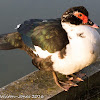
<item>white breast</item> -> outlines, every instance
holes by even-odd
[[[68,75],[76,72],[80,70],[94,62],[97,58],[100,52],[100,36],[98,32],[93,28],[92,28],[88,26],[83,25],[75,27],[70,27],[70,30],[67,26],[67,28],[65,28],[68,33],[68,37],[70,37],[69,40],[70,42],[68,46],[67,44],[66,55],[64,59],[60,59],[57,53],[53,55],[52,56],[52,60],[54,63],[53,68],[54,66],[54,70],[66,75]],[[82,36],[84,37],[80,37],[79,33],[80,34],[83,33]]]

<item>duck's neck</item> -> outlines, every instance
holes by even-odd
[[[78,37],[82,38],[83,37],[84,39],[84,35],[89,36],[87,37],[92,36],[90,35],[95,33],[92,31],[96,30],[90,27],[91,26],[83,25],[73,25],[69,23],[62,23],[62,26],[63,28],[67,33],[69,40],[69,41],[73,41],[69,38],[71,38],[76,41],[78,38]]]
[[[73,25],[69,23],[61,23],[63,28],[67,33],[69,41],[71,41],[72,37],[74,40],[76,38],[78,33],[81,33],[82,30],[79,28],[81,25]]]
[[[78,26],[74,25],[73,25],[69,23],[61,23],[64,30],[68,33],[69,33],[69,31],[73,30],[73,29]]]

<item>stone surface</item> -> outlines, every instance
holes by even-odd
[[[80,98],[86,98],[83,96],[87,96],[87,93],[92,90],[99,91],[100,89],[100,63],[99,61],[94,64],[82,70],[82,72],[86,73],[87,75],[88,76],[83,79],[86,81],[78,83],[79,86],[77,87],[73,87],[67,92],[64,91],[56,85],[53,79],[52,74],[51,72],[40,71],[36,71],[29,74],[25,76],[20,79],[13,82],[4,87],[0,88],[0,100],[18,100],[18,98],[21,98],[21,100],[39,100],[37,99],[44,100],[48,100],[46,99],[53,100],[78,100]],[[59,74],[59,76],[61,79],[65,79],[65,77]],[[1,96],[4,96],[4,98],[2,97],[1,99]],[[86,99],[82,99],[80,100],[84,100]],[[14,97],[11,97],[12,96]]]

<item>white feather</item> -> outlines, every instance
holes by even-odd
[[[21,24],[18,24],[16,28],[14,29],[18,29],[19,28]]]
[[[53,55],[53,53],[49,53],[47,50],[43,50],[39,47],[37,46],[33,46],[35,47],[35,51],[32,51],[36,54],[39,55],[40,58],[45,58],[51,55]]]
[[[57,71],[63,74],[67,75],[77,72],[87,66],[91,64],[96,60],[100,53],[100,36],[99,34],[95,29],[88,26],[83,25],[77,26],[71,26],[67,24],[63,24],[64,29],[67,31],[68,35],[69,36],[71,37],[70,42],[67,46],[66,53],[67,53],[64,59],[60,59],[58,55],[56,54],[52,56],[52,60],[54,63],[53,67],[55,71]],[[76,35],[80,33],[84,33],[85,38],[79,37],[80,36]]]

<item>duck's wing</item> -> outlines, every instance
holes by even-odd
[[[53,53],[57,51],[61,51],[69,42],[68,39],[67,34],[63,28],[62,27],[60,21],[60,19],[51,19],[47,20],[46,18],[46,20],[38,19],[32,19],[27,21],[26,21],[20,25],[21,26],[17,29],[18,31],[21,35],[23,42],[29,47],[34,49],[34,46],[38,46],[39,47],[43,50],[47,50],[48,52]]]

